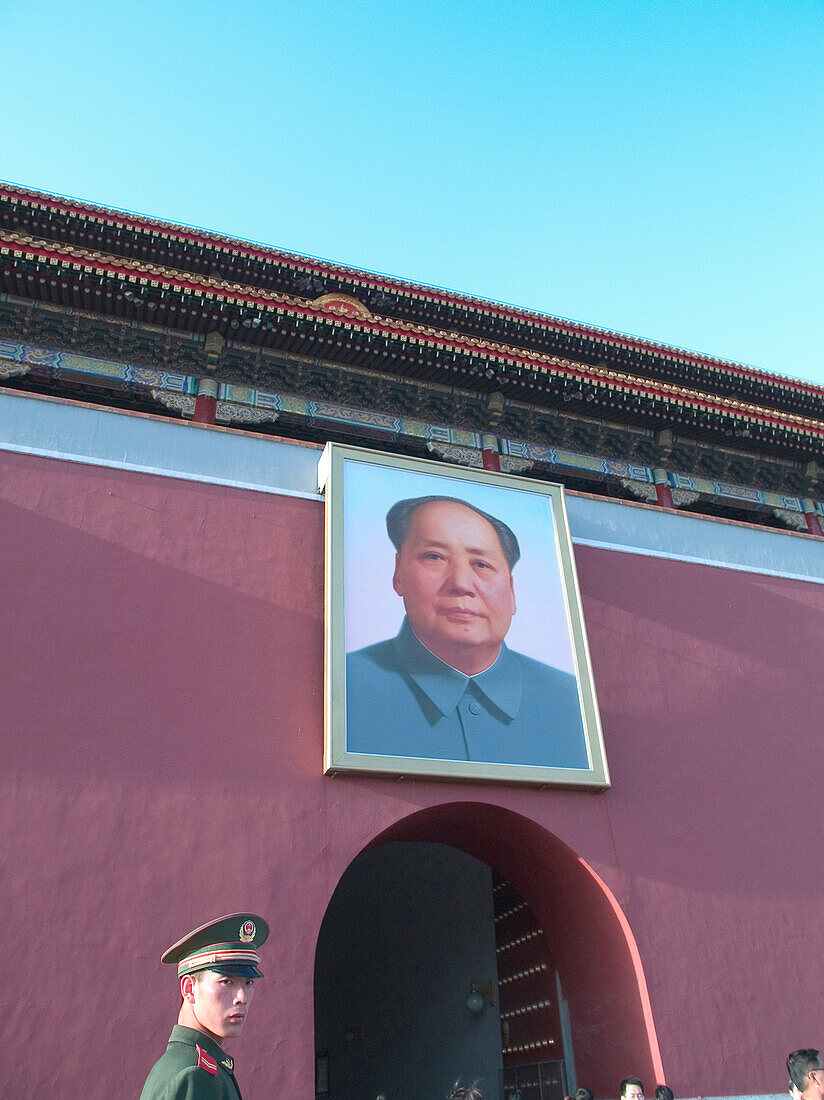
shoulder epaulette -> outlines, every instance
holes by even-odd
[[[200,1046],[196,1044],[196,1048],[198,1056],[198,1060],[197,1065],[213,1075],[218,1075],[218,1065],[215,1059],[206,1053]]]

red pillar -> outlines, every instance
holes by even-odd
[[[498,438],[494,435],[485,433],[482,437],[482,465],[483,469],[497,472],[501,472],[500,459],[498,444]]]
[[[824,536],[824,531],[819,517],[811,500],[806,500],[803,502],[804,508],[804,516],[808,532],[819,537]]]
[[[192,418],[193,422],[205,424],[214,424],[216,420],[217,396],[217,384],[215,380],[210,378],[203,378],[199,380],[194,412]]]
[[[675,507],[666,472],[662,469],[658,468],[653,471],[657,505],[671,509]]]

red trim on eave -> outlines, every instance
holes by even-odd
[[[788,431],[803,432],[824,438],[824,423],[789,414],[786,418],[760,408],[748,409],[740,404],[721,398],[716,399],[676,385],[621,375],[612,369],[587,368],[556,356],[541,356],[539,352],[519,353],[517,349],[500,350],[475,337],[467,337],[465,342],[457,338],[418,331],[415,326],[407,327],[362,318],[355,321],[349,316],[284,301],[276,292],[266,292],[261,296],[213,286],[207,282],[150,272],[136,273],[140,268],[139,261],[124,260],[123,264],[54,252],[33,245],[6,241],[4,249],[69,266],[73,264],[100,270],[111,275],[160,284],[178,290],[200,291],[201,297],[222,297],[252,304],[262,309],[272,309],[333,323],[344,329],[372,331],[395,337],[405,337],[411,343],[423,343],[500,361],[516,363],[532,370],[552,371],[605,387],[612,387],[628,393],[645,395],[665,403],[669,402],[711,410],[737,419],[772,424]]]
[[[818,394],[822,388],[799,380],[657,342],[556,317],[486,299],[401,280],[255,243],[136,214],[130,214],[94,204],[81,202],[1,183],[0,194],[22,198],[33,204],[70,213],[85,213],[116,225],[149,228],[196,243],[219,245],[229,251],[237,251],[260,258],[290,263],[297,267],[331,275],[341,275],[377,288],[393,288],[419,297],[428,298],[468,309],[472,308],[588,339],[598,343],[613,343],[632,350],[646,352],[757,381],[766,382],[803,393]]]

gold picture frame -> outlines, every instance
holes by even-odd
[[[348,772],[458,780],[475,780],[599,789],[610,783],[562,485],[336,444],[327,444],[319,463],[319,488],[326,497],[325,576],[325,774]],[[425,527],[436,548],[416,553]],[[478,670],[470,663],[491,653],[491,666]],[[432,570],[452,571],[432,589]]]

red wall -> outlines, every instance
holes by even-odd
[[[337,880],[359,850],[381,837],[419,835],[464,818],[463,844],[508,876],[550,928],[570,1000],[579,1074],[606,1096],[651,1053],[623,1040],[643,1028],[644,1004],[633,975],[631,949],[575,853],[601,877],[627,916],[645,973],[665,1072],[678,1096],[782,1091],[784,1055],[793,1047],[822,1044],[817,993],[824,975],[824,887],[817,869],[824,829],[818,816],[824,587],[583,547],[576,552],[613,786],[607,794],[322,776],[322,504],[316,502],[0,453],[0,626],[3,638],[3,766],[0,775],[0,859],[7,930],[0,1049],[8,1091],[26,1095],[134,1095],[165,1042],[177,1010],[176,981],[158,955],[187,929],[217,914],[247,907],[269,916],[275,931],[264,950],[267,977],[236,1054],[239,1080],[247,1095],[313,1095],[312,975],[317,931]],[[598,940],[603,987],[600,1010],[590,975],[576,976],[576,963]],[[499,823],[493,844],[482,814]]]

